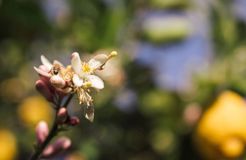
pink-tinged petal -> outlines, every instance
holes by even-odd
[[[45,81],[41,80],[37,80],[35,86],[36,88],[48,101],[53,102],[53,94],[51,89],[47,84]]]
[[[102,79],[97,76],[93,75],[88,75],[87,78],[89,82],[91,82],[93,88],[99,89],[103,89],[104,87],[104,82],[101,80]]]
[[[82,65],[80,57],[78,53],[77,52],[73,52],[75,53],[72,53],[71,60],[71,65],[73,69],[76,74],[81,74],[82,68],[81,70]]]
[[[42,64],[46,66],[48,70],[51,70],[53,65],[50,63],[50,62],[45,56],[41,55],[41,60]]]
[[[42,69],[34,67],[34,68],[36,71],[37,72],[42,76],[47,77],[51,77],[51,74],[47,72]]]
[[[83,80],[79,78],[80,77],[76,74],[75,73],[72,79],[73,82],[75,86],[80,87],[83,85]]]
[[[50,70],[44,65],[40,65],[38,68],[48,73]]]
[[[47,137],[49,133],[49,129],[47,123],[45,121],[41,121],[37,124],[36,129],[36,137],[38,144],[42,144],[45,140]]]
[[[61,88],[65,87],[66,83],[65,80],[61,79],[63,78],[58,75],[53,75],[52,77],[51,75],[50,82],[53,86],[57,88]]]

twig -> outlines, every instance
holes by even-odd
[[[50,142],[57,134],[59,131],[59,124],[57,122],[57,111],[58,113],[59,109],[62,105],[61,104],[61,100],[59,104],[57,104],[56,114],[55,114],[56,116],[51,129],[47,137],[43,143],[37,146],[37,147],[31,157],[30,160],[38,160],[40,156],[43,152],[44,150]],[[64,104],[63,107],[67,107],[73,96],[73,94],[71,94],[67,99]]]

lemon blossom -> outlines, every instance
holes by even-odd
[[[101,78],[94,74],[95,71],[98,70],[102,70],[105,64],[111,57],[116,56],[117,52],[114,51],[109,54],[110,55],[101,54],[97,55],[87,62],[82,62],[78,53],[76,52],[75,52],[72,54],[71,65],[75,73],[73,76],[72,80],[75,86],[78,87],[82,87],[86,88],[91,87],[99,90],[104,88],[104,83]]]
[[[75,51],[72,55],[71,64],[73,69],[75,73],[73,77],[73,82],[75,86],[80,87],[81,87],[87,84],[88,86],[88,83],[92,85],[90,86],[97,89],[102,89],[104,88],[104,84],[102,80],[98,76],[94,75],[93,75],[95,70],[99,68],[101,65],[101,63],[99,61],[92,59],[87,63],[88,62],[82,62],[78,53],[76,52]]]
[[[79,103],[87,105],[83,108],[85,113],[85,117],[92,122],[94,118],[94,114],[93,99],[91,93],[92,89],[96,90],[100,90],[104,88],[104,82],[100,77],[95,74],[95,71],[99,70],[103,70],[105,65],[108,60],[117,55],[117,51],[112,51],[109,55],[103,54],[99,54],[95,56],[87,62],[81,61],[80,56],[77,52],[72,53],[71,58],[71,65],[65,66],[63,64],[56,60],[51,63],[46,57],[42,55],[41,58],[42,65],[33,68],[38,72],[39,76],[40,74],[40,79],[36,81],[36,87],[40,92],[42,94],[51,102],[57,101],[57,95],[62,96],[75,93],[78,95]]]
[[[94,117],[94,109],[92,105],[93,100],[91,96],[90,95],[91,88],[98,90],[100,90],[104,88],[104,83],[102,79],[96,75],[95,76],[95,71],[98,70],[102,70],[107,61],[118,54],[114,51],[107,55],[103,54],[99,54],[94,57],[87,62],[85,62],[81,61],[79,54],[76,52],[72,53],[71,60],[71,66],[74,71],[72,81],[74,85],[74,91],[77,93],[80,105],[81,104],[85,104],[87,105],[85,109],[85,116],[88,120],[93,121]]]

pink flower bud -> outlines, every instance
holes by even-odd
[[[47,123],[45,121],[41,121],[37,124],[36,129],[36,137],[38,144],[42,144],[45,140],[47,137],[49,133],[49,129]]]
[[[80,122],[79,118],[75,116],[71,117],[70,117],[68,121],[68,124],[74,126],[78,125]]]
[[[61,137],[59,138],[53,143],[47,146],[47,147],[44,151],[42,155],[43,158],[46,158],[54,156],[63,151],[68,149],[71,145],[71,140],[69,138],[65,137]]]
[[[53,102],[53,93],[51,91],[49,86],[42,80],[37,80],[35,85],[37,90],[45,97],[48,101]]]
[[[63,124],[67,119],[68,116],[67,109],[63,107],[61,108],[60,108],[57,114],[57,121],[59,124]]]

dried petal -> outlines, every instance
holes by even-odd
[[[94,107],[92,106],[87,106],[85,109],[85,118],[89,120],[91,122],[93,122],[94,118]]]

